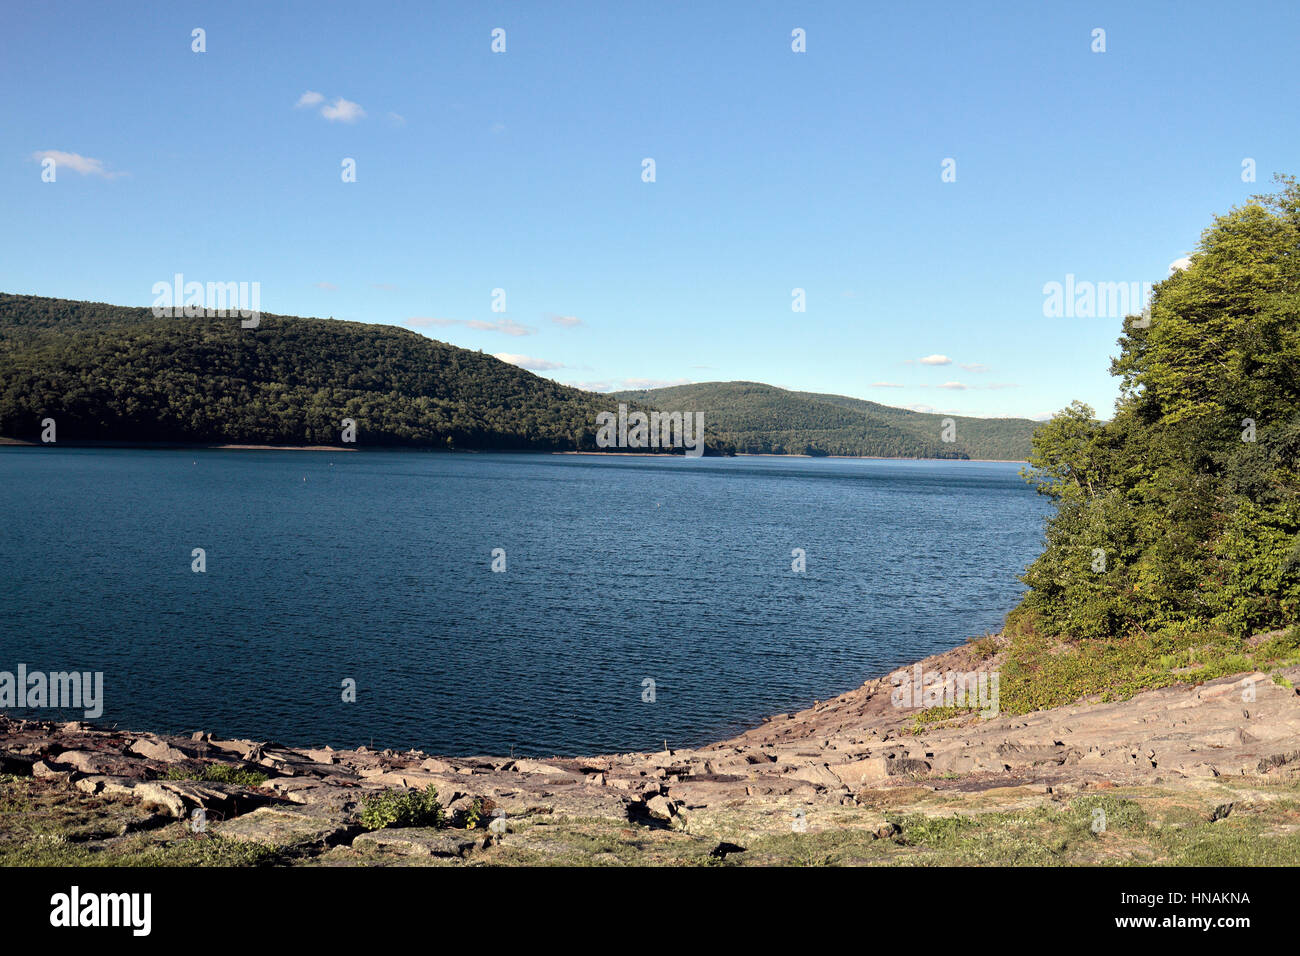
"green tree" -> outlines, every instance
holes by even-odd
[[[1025,477],[1057,505],[1046,529],[1046,549],[1023,577],[1030,588],[1021,605],[1047,632],[1084,637],[1155,627],[1211,627],[1238,634],[1294,623],[1300,606],[1300,314],[1300,189],[1293,177],[1279,177],[1280,189],[1217,218],[1203,234],[1189,265],[1156,286],[1146,316],[1128,318],[1111,370],[1120,380],[1121,393],[1111,422],[1095,421],[1091,408],[1075,402],[1036,433]]]

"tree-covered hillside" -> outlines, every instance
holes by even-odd
[[[0,293],[0,436],[38,441],[43,418],[54,418],[59,441],[178,442],[305,445],[340,443],[344,418],[356,421],[359,447],[379,445],[471,449],[596,450],[596,416],[624,402],[632,408],[703,412],[710,453],[749,452],[943,458],[1024,458],[1035,423],[1023,420],[954,417],[954,442],[942,441],[945,416],[923,414],[839,396],[796,393],[757,383],[714,383],[604,396],[564,386],[488,356],[435,341],[406,329],[355,322],[263,315],[257,329],[244,329],[237,318],[155,318],[149,309]]]
[[[1216,219],[1203,234],[1189,266],[1156,285],[1148,320],[1129,318],[1111,372],[1120,378],[1121,393],[1112,422],[1097,421],[1091,408],[1078,402],[1058,415],[1036,435],[1029,478],[1056,503],[1044,552],[1023,578],[1030,587],[1021,608],[1045,633],[1092,637],[1136,631],[1214,629],[1240,636],[1295,623],[1300,612],[1300,187],[1288,176],[1277,194],[1262,196]]]
[[[242,329],[238,318],[155,318],[150,310],[0,293],[0,436],[38,441],[43,418],[54,418],[60,442],[90,441],[297,444],[339,444],[344,417],[356,420],[358,447],[378,445],[469,449],[596,450],[596,414],[617,407],[610,398],[563,386],[487,355],[438,342],[402,328],[352,322],[263,315],[258,329]]]
[[[1030,452],[1032,435],[1042,423],[1020,418],[984,418],[924,413],[845,396],[799,392],[794,394],[864,412],[885,422],[907,428],[926,436],[942,433],[944,419],[951,418],[955,423],[955,445],[973,459],[1024,461]]]
[[[1023,419],[984,419],[921,413],[843,396],[789,391],[768,385],[749,382],[724,382],[674,386],[650,390],[617,393],[619,397],[659,408],[701,410],[710,429],[735,446],[738,453],[810,454],[895,457],[1025,460],[1030,450],[1030,439],[1038,423]],[[952,419],[954,442],[943,441],[945,419]]]

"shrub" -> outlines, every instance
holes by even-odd
[[[489,798],[476,797],[463,815],[463,824],[465,829],[474,829],[487,826],[496,807],[495,802]]]
[[[437,798],[437,789],[431,785],[423,791],[387,789],[364,796],[359,814],[360,821],[367,830],[374,830],[395,827],[441,827],[444,823],[443,809]]]

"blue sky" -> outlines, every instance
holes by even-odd
[[[1211,217],[1270,187],[1273,172],[1299,172],[1300,5],[1292,3],[994,4],[214,3],[89,3],[7,4],[0,14],[0,290],[146,306],[156,281],[259,281],[262,311],[404,325],[456,345],[505,356],[558,381],[598,388],[741,379],[961,414],[1042,416],[1078,398],[1108,413],[1116,393],[1106,368],[1121,324],[1119,317],[1044,317],[1044,285],[1051,281],[1156,282],[1193,247]],[[42,182],[42,156],[56,156],[56,182]],[[192,52],[192,29],[206,30],[206,53]],[[1242,182],[1242,161],[1255,160],[1258,182]],[[792,312],[792,289],[805,289],[806,312]],[[806,31],[806,53],[791,51],[793,29]],[[343,159],[356,160],[356,182],[341,181]],[[493,29],[505,29],[506,52],[491,51]],[[642,182],[642,159],[655,160],[655,182]],[[505,289],[505,313],[493,312],[493,289]],[[956,160],[956,181],[942,182],[942,163]],[[1105,53],[1092,52],[1096,28],[1105,30]]]

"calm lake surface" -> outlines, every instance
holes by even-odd
[[[712,459],[369,452],[11,449],[0,450],[0,600],[0,670],[103,671],[104,722],[142,731],[211,733],[307,745],[413,747],[444,754],[570,755],[699,745],[861,685],[864,680],[999,627],[1024,588],[1015,578],[1039,551],[1045,506],[1008,463],[758,458]],[[10,715],[73,719],[79,712],[9,710]],[[796,547],[806,551],[806,573],[790,569]],[[206,550],[206,572],[191,570],[195,547]],[[356,702],[342,701],[342,681],[356,680]],[[505,549],[505,573],[490,570],[496,548]],[[644,679],[654,680],[655,701],[642,701]]]

